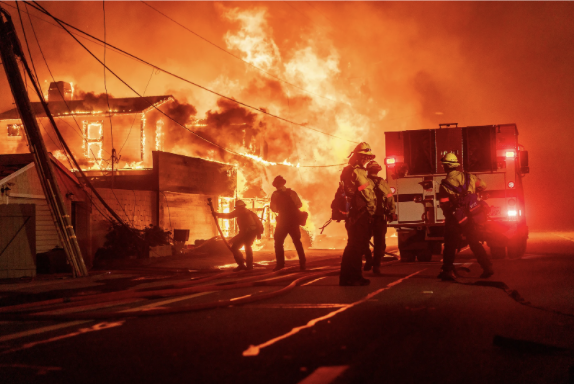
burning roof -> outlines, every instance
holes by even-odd
[[[54,116],[77,115],[89,115],[105,113],[108,109],[108,105],[105,98],[95,96],[92,94],[86,94],[86,98],[82,100],[58,101],[52,101],[48,103],[49,109]],[[162,96],[154,96],[127,98],[109,98],[110,112],[117,114],[129,114],[145,112],[168,101],[175,101],[172,95],[164,95]],[[0,121],[4,120],[19,119],[18,109],[14,108],[0,114]],[[32,108],[37,117],[46,117],[41,102],[32,102]]]

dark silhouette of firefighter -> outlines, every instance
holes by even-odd
[[[283,268],[285,264],[284,247],[284,241],[289,234],[291,237],[298,255],[300,264],[300,270],[306,270],[306,259],[303,246],[301,240],[300,225],[306,222],[302,223],[302,212],[298,209],[302,207],[302,203],[298,195],[294,190],[285,187],[286,181],[282,176],[277,176],[271,184],[276,188],[271,197],[270,209],[274,212],[278,214],[276,221],[276,226],[274,234],[274,245],[276,257],[276,266],[274,272]]]
[[[239,266],[233,271],[253,270],[253,252],[251,247],[256,238],[263,233],[263,226],[257,215],[253,212],[247,209],[244,201],[238,200],[235,204],[235,209],[229,213],[225,213],[213,212],[213,216],[226,219],[232,219],[236,218],[239,229],[239,233],[230,240],[230,247],[233,253],[235,260]],[[246,266],[244,260],[240,249],[243,245],[245,247],[246,259]]]
[[[381,261],[386,249],[385,237],[387,230],[387,222],[394,220],[396,206],[395,205],[392,192],[385,179],[378,176],[378,173],[383,169],[376,161],[372,160],[366,166],[369,180],[371,180],[373,189],[376,196],[376,209],[372,219],[370,236],[374,238],[374,255],[372,257],[369,247],[366,256],[366,262],[364,268],[365,271],[372,269],[375,275],[381,275],[380,269]]]
[[[374,183],[369,179],[364,165],[375,157],[368,143],[360,143],[351,154],[349,163],[343,170],[340,178],[343,183],[346,195],[350,200],[350,208],[346,224],[348,239],[342,258],[339,285],[344,286],[360,286],[369,285],[371,281],[362,277],[362,257],[366,249],[369,249],[369,243],[372,231],[373,216],[376,211],[377,200],[374,190]]]
[[[486,184],[475,175],[461,172],[456,169],[460,165],[456,155],[448,152],[441,160],[447,175],[442,181],[439,193],[440,205],[443,210],[445,218],[445,244],[443,254],[443,263],[442,270],[438,277],[444,281],[455,281],[454,264],[457,249],[461,246],[462,235],[464,236],[483,271],[481,278],[488,278],[494,274],[492,264],[480,240],[479,231],[480,227],[486,220],[486,212],[483,204],[477,198],[477,194],[486,188]]]

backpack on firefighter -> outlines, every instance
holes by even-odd
[[[469,220],[476,224],[483,224],[487,221],[489,208],[486,202],[478,199],[477,193],[471,193],[467,190],[470,184],[470,175],[465,172],[465,181],[463,185],[456,187],[449,183],[446,179],[442,180],[441,184],[449,190],[455,193],[455,196],[451,196],[450,200],[451,204],[451,213],[459,224],[463,227]]]
[[[263,219],[259,218],[257,214],[252,211],[249,210],[250,214],[252,217],[253,222],[254,222],[256,227],[257,239],[261,239],[261,236],[264,232],[264,227],[262,221]]]
[[[343,180],[341,181],[335,195],[334,199],[331,204],[332,214],[330,219],[339,222],[345,220],[349,217],[350,208],[351,204],[350,199],[346,194]]]

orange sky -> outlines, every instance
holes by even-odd
[[[439,123],[458,122],[460,126],[517,123],[521,142],[529,152],[531,173],[525,177],[528,225],[533,229],[573,229],[574,195],[573,167],[574,121],[573,2],[447,2],[319,3],[299,2],[247,3],[159,2],[150,4],[205,38],[296,86],[276,81],[198,38],[139,2],[106,2],[107,41],[159,66],[219,92],[279,115],[355,141],[369,141],[381,162],[384,155],[384,131],[438,127]],[[258,116],[266,126],[266,137],[270,145],[269,160],[308,164],[340,164],[354,147],[352,143]],[[104,92],[102,68],[60,29],[33,18],[45,56],[56,79],[75,82],[83,91]],[[141,93],[151,78],[146,95],[173,94],[179,101],[193,104],[200,119],[209,111],[218,111],[217,97],[108,50],[106,63]],[[321,207],[332,199],[339,173],[338,169],[268,169],[263,179],[281,173],[319,212],[314,224],[325,222],[329,213]],[[52,14],[99,37],[103,37],[102,2],[41,2]],[[0,112],[12,107],[13,100],[3,71],[0,75]],[[32,57],[45,88],[51,80],[36,44],[32,43]],[[116,97],[131,97],[135,95],[109,74],[108,91]],[[21,30],[15,8],[5,7],[12,14],[19,34]],[[88,42],[87,46],[102,57],[102,47]],[[28,41],[34,37],[25,17]],[[269,193],[272,187],[264,183],[263,188]]]

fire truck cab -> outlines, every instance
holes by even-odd
[[[461,164],[458,170],[475,174],[487,184],[487,189],[478,196],[489,204],[491,210],[488,222],[482,232],[482,238],[490,247],[492,258],[519,258],[524,254],[528,235],[522,177],[529,172],[528,153],[518,142],[518,131],[515,124],[458,127],[456,123],[441,124],[439,129],[432,129],[385,132],[386,156],[385,160],[387,181],[392,190],[397,208],[398,220],[388,224],[397,229],[401,261],[430,261],[433,254],[441,254],[444,237],[444,217],[438,198],[441,180],[447,177],[440,160],[445,154],[451,152],[457,155]]]

